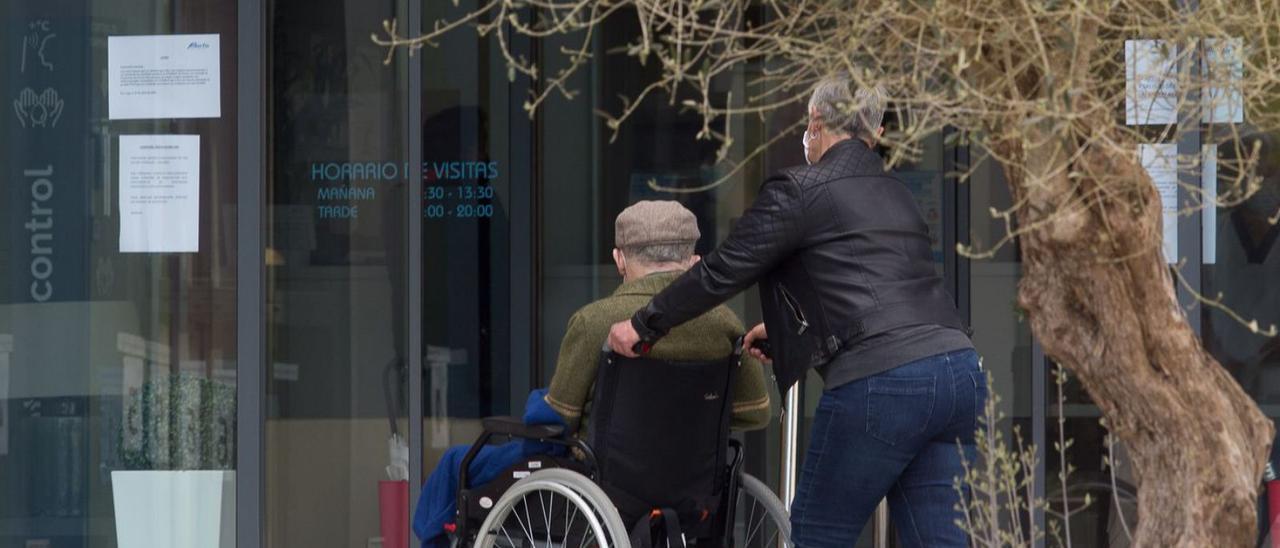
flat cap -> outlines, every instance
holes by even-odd
[[[694,214],[677,201],[640,201],[623,210],[617,217],[615,223],[615,246],[621,249],[657,245],[695,242],[701,237]]]

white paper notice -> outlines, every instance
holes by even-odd
[[[1177,123],[1177,67],[1173,44],[1159,40],[1125,40],[1126,97],[1126,125],[1158,125]]]
[[[108,113],[110,119],[207,118],[220,118],[220,43],[218,34],[201,34],[197,35],[108,36]]]
[[[1202,263],[1207,264],[1216,264],[1217,210],[1216,200],[1217,186],[1217,144],[1203,145],[1202,154],[1201,175],[1202,201],[1203,205],[1202,214]]]
[[[199,135],[121,135],[119,141],[120,190],[119,195],[120,223],[120,251],[153,253],[170,252],[198,252],[199,241]]]
[[[1207,39],[1202,42],[1206,61],[1202,65],[1202,74],[1206,83],[1202,98],[1203,107],[1202,118],[1203,123],[1243,123],[1243,100],[1240,82],[1243,76],[1243,61],[1241,57],[1243,42],[1237,38],[1230,39]]]
[[[1176,144],[1140,144],[1139,149],[1141,165],[1145,168],[1160,194],[1162,205],[1163,237],[1163,250],[1167,262],[1172,264],[1178,262],[1178,245],[1177,216],[1178,210],[1177,153]]]

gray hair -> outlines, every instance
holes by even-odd
[[[696,242],[676,242],[674,243],[665,243],[626,248],[622,250],[626,257],[642,264],[655,265],[684,262],[691,258],[694,252]]]
[[[826,127],[857,137],[874,139],[876,130],[882,125],[886,103],[886,92],[882,86],[862,87],[852,90],[854,84],[848,74],[841,74],[823,80],[816,85],[809,101],[809,111],[816,110]]]

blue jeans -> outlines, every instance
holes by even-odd
[[[953,483],[963,472],[960,451],[973,463],[977,419],[987,396],[986,378],[974,350],[962,350],[929,357],[825,391],[819,402],[791,516],[793,542],[797,548],[852,548],[881,499],[887,496],[892,518],[904,547],[968,547],[968,536],[954,522],[962,516],[955,506],[962,500]]]

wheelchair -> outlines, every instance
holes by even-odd
[[[722,360],[708,362],[666,361],[643,357],[630,359],[607,351],[602,351],[586,441],[567,434],[563,426],[525,425],[519,418],[493,417],[482,419],[483,430],[462,461],[455,522],[451,534],[453,546],[521,548],[598,547],[602,548],[701,547],[791,547],[789,516],[781,501],[759,480],[741,471],[744,453],[742,445],[729,437],[733,382],[742,356],[738,352]],[[563,450],[523,459],[483,486],[469,486],[466,474],[473,458],[494,438],[535,440]]]

